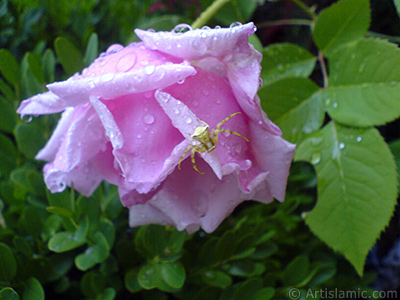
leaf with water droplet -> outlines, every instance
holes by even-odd
[[[391,217],[396,203],[397,191],[397,182],[395,164],[389,149],[383,139],[375,128],[364,129],[356,129],[342,126],[334,122],[330,122],[321,130],[302,142],[296,150],[295,161],[307,161],[313,163],[314,153],[321,153],[321,161],[314,165],[318,180],[318,197],[317,204],[313,210],[306,215],[305,221],[313,232],[322,240],[333,249],[343,254],[352,264],[360,275],[362,274],[366,256],[381,232],[387,225]],[[318,145],[313,144],[313,139],[322,137],[325,142]],[[354,136],[362,136],[362,143],[358,142]]]
[[[319,129],[323,123],[325,115],[323,97],[321,96],[320,89],[314,82],[306,78],[286,78],[260,88],[259,93],[262,107],[267,113],[269,118],[281,128],[284,138],[292,142],[298,143],[311,133]]]
[[[341,47],[330,55],[329,60],[330,71],[328,88],[323,93],[324,97],[331,99],[332,104],[326,106],[327,112],[332,119],[346,125],[360,127],[366,127],[382,125],[395,119],[400,116],[400,68],[392,68],[400,64],[400,49],[395,45],[383,40],[371,39],[362,39],[357,42],[346,45]],[[381,51],[380,55],[376,54]]]
[[[263,53],[264,56],[261,65],[262,65],[261,76],[265,85],[284,78],[296,76],[297,77],[307,77],[310,75],[314,68],[316,60],[314,56],[304,48],[301,47],[294,44],[286,43],[280,43],[264,48]]]

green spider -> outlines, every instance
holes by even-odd
[[[179,170],[181,170],[181,163],[189,150],[192,149],[191,158],[192,163],[194,170],[201,174],[205,174],[203,172],[199,171],[196,165],[195,158],[195,153],[197,152],[201,153],[208,152],[208,153],[216,149],[216,145],[218,142],[218,135],[220,132],[224,132],[236,135],[244,139],[248,142],[250,141],[247,138],[238,133],[234,131],[219,128],[227,121],[240,113],[241,112],[237,112],[232,114],[217,124],[216,128],[210,131],[209,126],[205,121],[199,121],[205,124],[205,126],[198,126],[190,137],[190,139],[201,143],[197,145],[189,145],[184,152],[181,157],[178,166]]]

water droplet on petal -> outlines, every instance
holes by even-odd
[[[193,101],[193,106],[196,107],[199,105],[198,101]]]
[[[148,75],[152,74],[155,70],[155,66],[151,64],[147,65],[144,67],[144,72]]]
[[[25,122],[26,123],[27,123],[31,122],[33,118],[32,115],[21,115],[21,120]]]
[[[356,138],[356,142],[359,143],[362,141],[362,137],[361,136],[357,136]]]
[[[124,48],[122,45],[118,44],[113,44],[115,45],[111,45],[106,51],[106,53],[107,55],[112,54],[118,52]]]
[[[205,89],[203,89],[202,92],[205,96],[208,96],[210,94],[209,90]]]
[[[136,62],[136,56],[134,53],[131,53],[127,54],[121,58],[119,60],[116,67],[117,69],[117,71],[124,72],[128,71],[129,70],[133,67]]]
[[[191,117],[187,117],[186,122],[187,124],[191,124],[192,122],[192,118]]]
[[[317,152],[318,153],[313,153],[311,157],[310,163],[313,165],[316,165],[320,163],[321,159],[321,153]]]
[[[216,98],[215,101],[216,104],[221,104],[221,100],[218,98]]]
[[[175,26],[173,30],[176,33],[184,33],[189,31],[193,29],[192,28],[190,25],[186,24],[180,24],[176,26]]]
[[[110,73],[107,73],[101,76],[102,83],[103,82],[107,82],[111,81],[114,77],[114,74]]]
[[[238,22],[234,22],[230,24],[230,28],[232,28],[237,27],[242,25],[242,23]]]
[[[341,150],[345,148],[345,144],[342,142],[341,141],[338,145],[338,148]]]
[[[259,81],[259,86],[261,87],[263,84],[263,80],[260,76]]]
[[[175,106],[174,111],[175,114],[179,114],[180,112],[180,110],[176,107]]]
[[[208,26],[204,26],[200,29],[205,30],[210,30],[212,29]]]
[[[137,134],[137,138],[140,139],[142,138],[142,135],[141,134]]]
[[[144,123],[149,125],[153,124],[155,120],[154,116],[150,114],[146,114],[145,116],[144,114],[143,121]]]
[[[185,79],[181,79],[183,80],[178,80],[177,83],[179,84],[183,84],[185,81]]]

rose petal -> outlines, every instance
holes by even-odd
[[[130,207],[130,226],[138,226],[153,223],[174,225],[179,230],[186,230],[192,232],[201,226],[207,232],[213,232],[217,227],[234,209],[238,204],[244,200],[239,197],[240,192],[234,175],[227,176],[220,180],[211,171],[206,163],[201,160],[198,163],[199,168],[205,170],[205,175],[201,175],[196,172],[191,172],[192,166],[190,161],[186,160],[182,165],[182,170],[175,170],[165,181],[162,187],[157,194],[144,204]]]
[[[63,111],[66,107],[66,103],[56,95],[51,92],[47,92],[40,94],[36,95],[26,100],[22,101],[17,111],[20,115],[36,115],[57,113]]]
[[[89,102],[90,95],[104,99],[113,99],[124,95],[144,92],[168,86],[196,73],[195,69],[191,66],[186,64],[167,64],[158,66],[148,65],[142,69],[124,73],[107,73],[97,77],[89,78],[72,78],[62,82],[58,82],[48,85],[49,90],[60,97],[70,106],[75,106]]]
[[[189,60],[198,60],[207,57],[220,57],[229,53],[235,48],[237,43],[241,40],[247,40],[255,31],[255,27],[253,23],[249,23],[247,24],[230,28],[211,29],[201,29],[191,30],[184,33],[166,32],[155,32],[136,29],[135,32],[147,48],[159,51],[173,55],[177,57]]]
[[[51,161],[54,159],[59,147],[63,141],[64,137],[70,126],[75,116],[75,112],[74,108],[67,108],[62,114],[57,126],[48,142],[47,143],[44,148],[39,151],[35,158],[38,160]]]

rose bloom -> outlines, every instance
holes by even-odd
[[[23,101],[17,112],[23,115],[37,115],[63,112],[60,120],[48,143],[35,158],[49,162],[44,167],[44,179],[51,192],[60,192],[70,185],[84,195],[90,196],[103,179],[118,186],[122,203],[130,209],[130,226],[136,226],[153,223],[174,226],[179,230],[195,231],[200,228],[211,233],[237,205],[245,200],[254,200],[268,204],[275,198],[280,201],[284,200],[288,172],[295,146],[282,139],[280,129],[269,120],[261,108],[257,92],[260,82],[261,56],[247,40],[256,30],[252,23],[229,28],[201,29],[191,30],[183,25],[170,32],[134,31],[142,41],[127,46],[113,45],[87,68],[65,81],[48,84],[49,91]],[[204,143],[196,139],[195,131],[207,139]],[[191,154],[195,154],[192,162]]]

